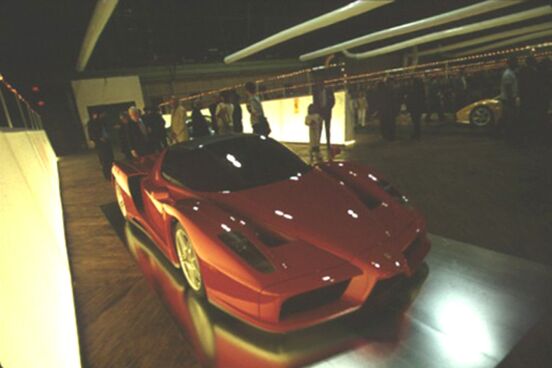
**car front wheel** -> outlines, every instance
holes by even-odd
[[[470,112],[470,125],[477,127],[485,127],[491,125],[494,121],[494,117],[493,113],[489,107],[485,106],[477,106]]]
[[[204,298],[205,293],[203,283],[203,281],[198,258],[192,241],[185,229],[178,223],[175,228],[175,233],[174,235],[176,251],[178,256],[179,264],[187,283],[192,291],[197,295]]]

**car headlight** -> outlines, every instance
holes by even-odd
[[[256,270],[263,273],[269,273],[274,271],[274,267],[270,263],[256,247],[244,235],[239,232],[233,231],[227,231],[219,235],[219,239],[235,253]]]

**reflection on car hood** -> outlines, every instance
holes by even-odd
[[[300,176],[294,176],[287,180],[237,192],[209,193],[209,198],[262,226],[281,233],[291,238],[300,239],[346,259],[354,257],[380,246],[392,243],[394,233],[404,226],[408,217],[397,218],[393,212],[397,210],[393,206],[370,209],[363,204],[353,192],[336,180],[318,169],[314,169]]]

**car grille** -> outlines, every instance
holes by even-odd
[[[346,289],[351,279],[317,289],[301,294],[292,297],[286,300],[282,305],[280,313],[280,320],[283,320],[293,315],[320,307],[326,305],[339,299]]]

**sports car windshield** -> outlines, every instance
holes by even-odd
[[[220,141],[191,149],[185,146],[172,148],[168,150],[162,166],[162,175],[171,182],[198,191],[236,191],[277,182],[306,172],[311,169],[304,162],[282,145],[271,139],[257,136],[241,136]]]

